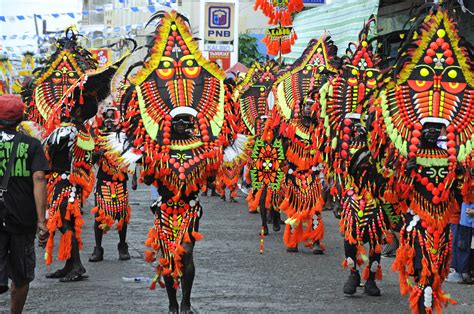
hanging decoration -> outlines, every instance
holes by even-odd
[[[254,7],[254,11],[255,10],[261,9],[263,14],[269,18],[270,18],[268,24],[273,25],[290,26],[292,23],[291,14],[302,10],[304,6],[303,4],[303,0],[256,0]]]
[[[270,25],[277,25],[277,27],[267,29],[265,36],[262,41],[267,47],[269,55],[279,55],[281,59],[281,54],[286,54],[291,52],[291,47],[297,38],[296,33],[292,27],[292,19],[291,14],[301,11],[304,6],[302,0],[257,0],[254,6],[254,10],[261,9],[263,14],[270,19],[268,23]]]
[[[277,27],[275,28],[271,28],[267,29],[265,33],[265,37],[261,40],[267,47],[267,54],[272,55],[287,54],[291,52],[291,47],[295,42],[297,38],[296,32],[294,31],[293,27]]]

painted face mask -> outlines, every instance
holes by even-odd
[[[323,89],[321,98],[322,106],[322,116],[324,117],[326,129],[326,134],[330,134],[331,138],[338,139],[338,144],[335,148],[343,159],[350,159],[351,154],[364,145],[364,139],[360,136],[363,130],[359,127],[361,123],[361,119],[365,117],[365,104],[371,94],[377,88],[377,78],[380,72],[379,65],[380,59],[379,55],[375,52],[376,48],[374,42],[371,36],[375,27],[375,18],[371,17],[359,34],[358,43],[350,43],[343,60],[342,73],[327,84]]]
[[[141,114],[135,118],[142,119],[144,129],[151,140],[167,145],[169,144],[169,129],[166,125],[176,116],[182,114],[190,115],[197,118],[199,124],[200,138],[203,142],[211,142],[215,140],[220,132],[223,123],[224,113],[224,75],[217,65],[203,58],[184,18],[175,12],[171,12],[164,15],[156,30],[156,40],[146,64],[131,80],[134,87],[132,98],[128,104],[129,110],[137,104]]]
[[[280,69],[277,63],[273,60],[263,64],[256,63],[252,66],[242,82],[237,85],[234,92],[234,99],[238,99],[240,103],[240,109],[241,115],[246,127],[252,135],[260,135],[264,125],[259,117],[264,116],[268,116],[270,110],[267,103],[267,98],[272,86],[275,81]]]
[[[402,152],[403,156],[415,157],[423,125],[427,123],[435,123],[445,125],[448,139],[447,148],[452,170],[456,161],[461,163],[471,158],[473,145],[472,136],[474,131],[472,118],[474,79],[472,68],[472,57],[460,42],[455,23],[445,10],[440,10],[435,14],[430,15],[420,33],[415,33],[410,46],[397,64],[396,73],[397,80],[387,83],[387,89],[381,95],[381,105],[388,134],[398,150]]]
[[[280,77],[275,83],[273,88],[273,92],[275,96],[275,102],[281,114],[284,119],[289,119],[293,117],[301,111],[301,103],[308,94],[311,89],[320,86],[321,80],[328,73],[338,73],[332,64],[337,54],[337,48],[333,43],[328,36],[324,35],[317,41],[311,41],[301,57],[295,62],[293,67]]]
[[[32,89],[32,97],[28,104],[26,112],[29,120],[38,123],[42,126],[49,124],[55,125],[52,120],[61,120],[64,118],[68,118],[76,105],[81,105],[85,104],[82,94],[87,77],[85,72],[97,69],[97,62],[90,53],[79,45],[77,36],[70,27],[65,32],[65,36],[58,39],[56,44],[57,50],[48,60],[45,67],[38,77],[28,89]],[[75,95],[77,86],[81,91]]]
[[[166,12],[159,11],[151,20],[160,19],[155,31],[155,38],[143,65],[130,80],[131,84],[122,100],[124,115],[122,125],[130,150],[125,154],[125,163],[132,163],[139,158],[143,159],[143,175],[152,176],[163,184],[175,194],[194,192],[204,184],[208,175],[218,168],[222,152],[220,138],[224,123],[226,93],[224,81],[225,73],[214,63],[204,58],[199,50],[197,42],[193,39],[187,19],[176,11]],[[184,121],[179,122],[181,116],[189,118],[188,122],[193,121],[192,126]]]

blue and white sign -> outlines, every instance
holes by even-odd
[[[205,28],[205,40],[210,41],[233,41],[233,14],[234,4],[230,3],[206,3],[206,14],[205,19],[206,23]]]
[[[322,5],[326,4],[326,0],[303,0],[303,2],[304,6],[308,7]]]

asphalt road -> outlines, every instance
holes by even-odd
[[[200,224],[200,231],[205,238],[196,244],[195,252],[196,276],[192,296],[192,306],[195,313],[221,312],[246,313],[272,312],[313,313],[408,313],[408,299],[399,295],[398,276],[390,270],[393,259],[382,259],[384,281],[378,284],[382,291],[382,297],[370,297],[363,294],[361,289],[352,297],[343,296],[342,287],[348,273],[341,268],[343,256],[343,243],[338,231],[338,223],[329,211],[324,213],[326,228],[325,241],[327,248],[325,255],[314,256],[308,249],[303,249],[298,253],[287,253],[282,242],[282,233],[270,233],[265,240],[264,255],[259,255],[259,240],[260,222],[259,215],[248,214],[244,197],[238,197],[239,203],[226,203],[216,197],[202,197],[204,214]],[[153,268],[143,260],[142,255],[147,232],[152,224],[152,214],[148,208],[150,195],[146,186],[140,186],[138,190],[131,193],[132,215],[128,238],[132,260],[119,262],[117,249],[118,235],[111,231],[104,237],[105,261],[98,263],[89,263],[88,258],[94,247],[92,224],[93,220],[89,203],[85,212],[86,224],[84,231],[84,248],[81,254],[89,279],[79,283],[60,283],[55,280],[45,279],[44,274],[63,265],[55,262],[49,270],[43,263],[43,251],[37,248],[37,264],[36,279],[32,284],[24,312],[49,313],[53,312],[94,313],[131,313],[167,312],[167,302],[166,291],[158,287],[154,292],[148,289],[149,283],[131,283],[122,281],[122,277],[153,277]],[[446,309],[445,313],[474,313],[474,287],[448,283],[443,286],[459,303]],[[1,295],[0,300],[0,312],[6,312],[9,307],[8,295]]]

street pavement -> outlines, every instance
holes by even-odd
[[[313,255],[309,249],[304,248],[298,253],[287,253],[282,242],[282,231],[273,233],[270,225],[270,234],[265,239],[263,256],[259,254],[260,215],[248,213],[245,198],[240,196],[237,203],[225,203],[217,197],[202,197],[204,212],[200,225],[200,231],[205,238],[196,244],[195,252],[196,275],[192,296],[192,308],[195,313],[271,313],[280,312],[303,313],[409,313],[407,298],[399,295],[398,276],[391,271],[392,258],[383,258],[382,263],[384,280],[378,284],[382,291],[382,297],[371,297],[364,295],[362,287],[352,298],[342,294],[342,287],[348,275],[341,265],[343,258],[343,242],[338,230],[338,223],[330,211],[324,212],[326,253],[322,255]],[[166,291],[158,286],[155,291],[150,290],[148,282],[136,283],[124,282],[123,277],[153,277],[154,269],[143,260],[144,242],[152,221],[152,215],[149,209],[150,199],[149,188],[140,185],[137,191],[131,191],[132,215],[128,238],[132,260],[119,262],[117,253],[118,233],[110,230],[104,238],[105,260],[99,263],[89,263],[88,258],[94,247],[93,230],[93,220],[90,210],[94,198],[89,199],[85,212],[86,225],[83,232],[84,246],[81,255],[90,279],[75,283],[62,283],[44,278],[45,273],[63,266],[56,262],[48,270],[43,263],[43,249],[37,249],[37,262],[36,279],[32,284],[24,312],[41,313],[132,313],[167,312],[168,305]],[[445,313],[474,313],[474,286],[446,283],[443,288],[458,301],[458,305],[448,307]],[[0,296],[0,312],[6,312],[9,308],[8,293]]]

